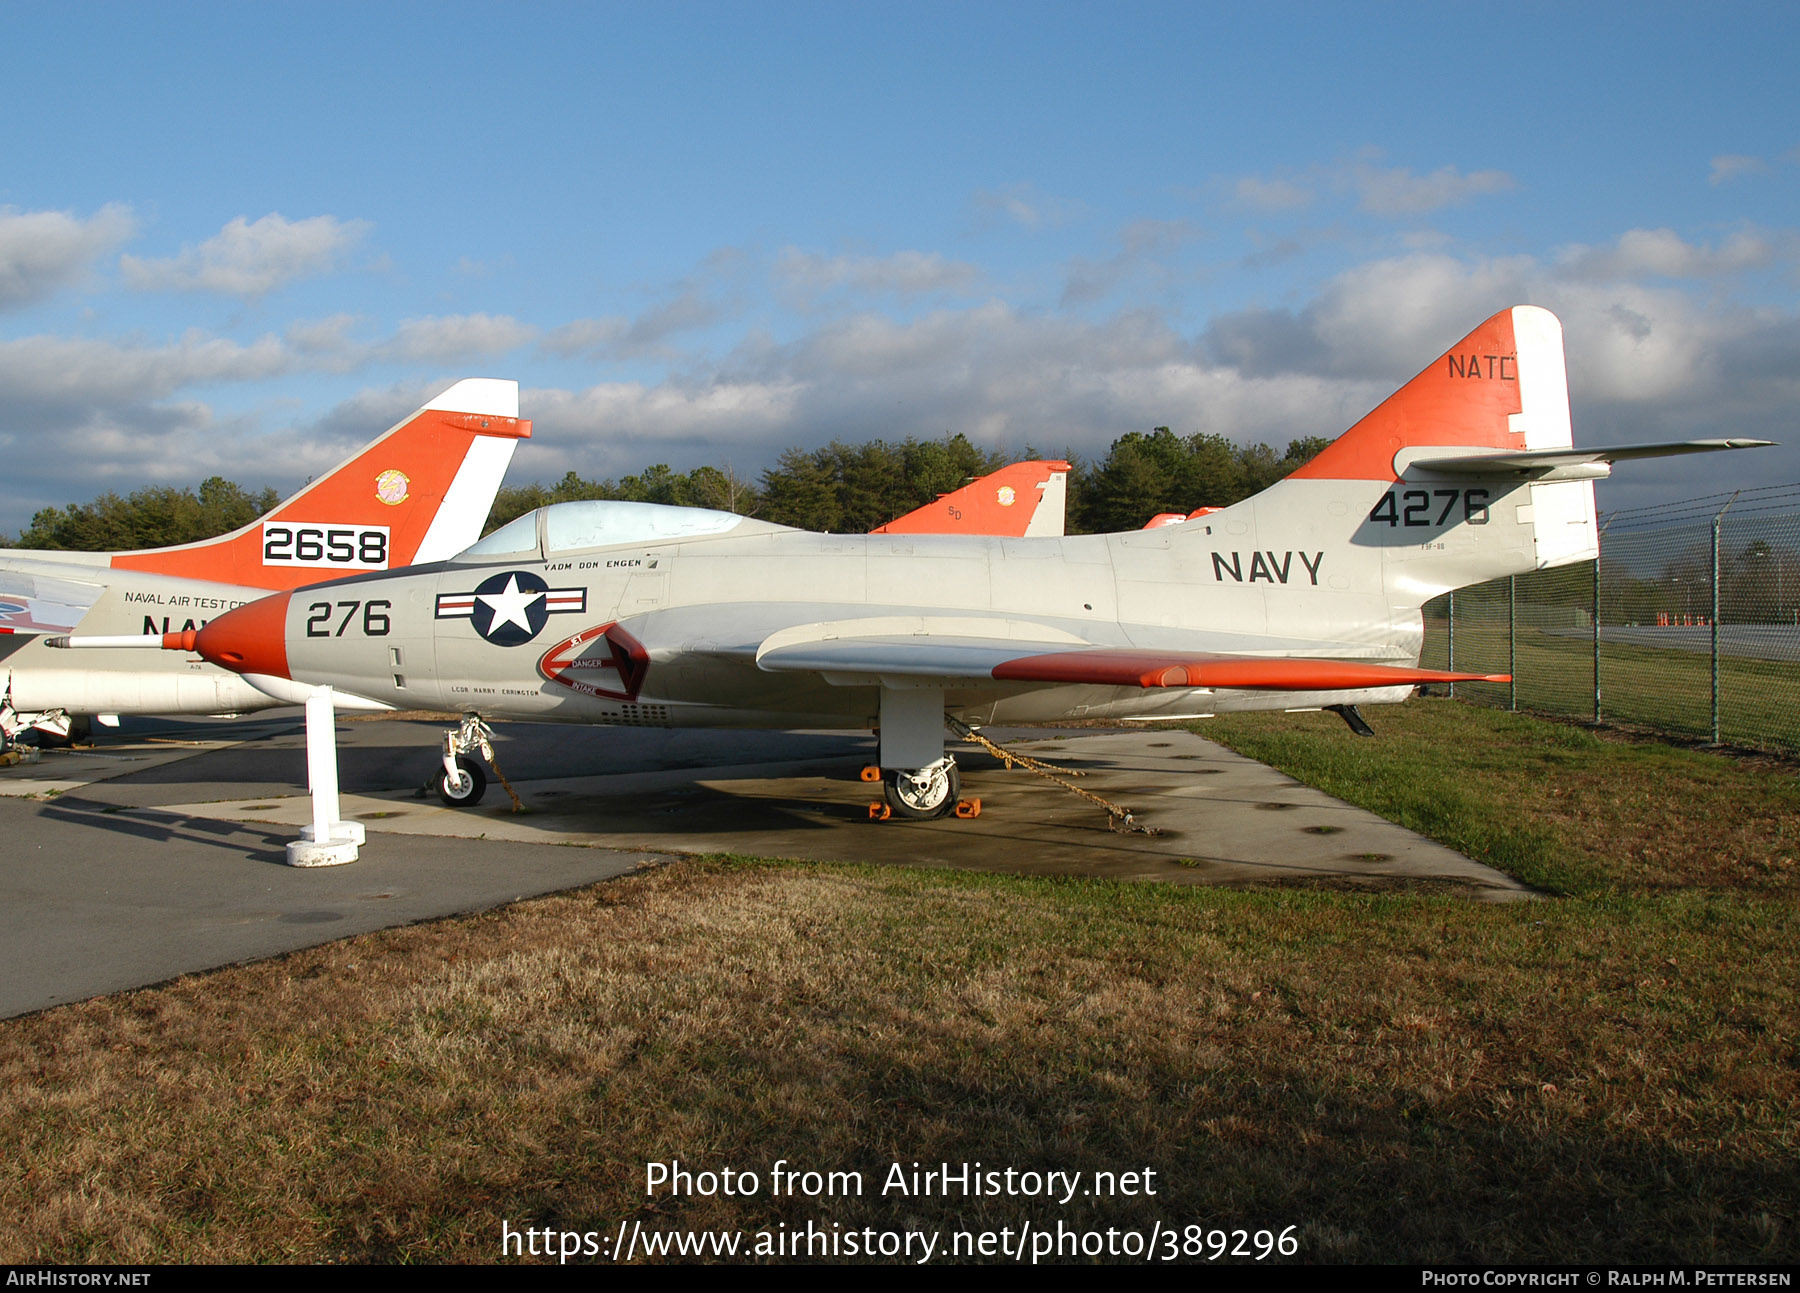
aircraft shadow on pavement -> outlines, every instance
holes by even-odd
[[[149,811],[91,800],[77,795],[62,795],[42,811],[47,819],[97,829],[150,844],[178,841],[208,845],[257,862],[285,863],[285,845],[292,836],[285,828],[273,832],[255,825],[156,811]]]

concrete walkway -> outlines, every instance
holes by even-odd
[[[477,809],[450,810],[412,791],[433,769],[442,725],[403,721],[340,724],[344,814],[369,828],[361,860],[345,867],[298,871],[281,864],[285,844],[310,817],[300,722],[280,716],[249,728],[201,724],[127,729],[96,751],[47,752],[37,765],[0,769],[0,829],[8,843],[0,863],[0,1016],[326,942],[353,933],[484,908],[621,875],[679,854],[720,853],[1189,884],[1317,884],[1369,890],[1423,889],[1503,902],[1529,894],[1512,879],[1187,732],[1110,730],[995,734],[1007,745],[1082,773],[1077,785],[1129,808],[1158,834],[1114,833],[1103,810],[1060,787],[977,751],[959,752],[965,796],[984,802],[977,819],[870,822],[866,807],[880,792],[856,778],[875,748],[868,736],[812,733],[672,732],[515,725],[500,728],[499,758],[530,810],[517,815],[497,782]]]

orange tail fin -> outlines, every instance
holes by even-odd
[[[1066,478],[1071,464],[1061,461],[1028,461],[1004,467],[872,531],[877,534],[952,534],[1009,537],[1061,537],[1065,529]]]
[[[1561,325],[1552,313],[1538,307],[1518,306],[1492,316],[1290,477],[1395,481],[1403,472],[1412,450],[1466,448],[1522,451],[1567,448],[1571,439]]]
[[[112,566],[277,591],[348,574],[446,559],[475,542],[518,441],[530,435],[530,422],[517,417],[517,382],[469,378],[446,390],[330,473],[314,481],[262,519],[230,534],[199,543],[113,555]]]

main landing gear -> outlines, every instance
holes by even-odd
[[[943,816],[955,806],[960,786],[958,770],[953,757],[947,754],[934,763],[918,769],[887,769],[882,772],[884,798],[894,815],[907,819],[924,820]]]

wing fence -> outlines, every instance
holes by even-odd
[[[1800,754],[1800,485],[1789,484],[1696,498],[1675,506],[1602,513],[1599,561],[1490,582],[1427,603],[1425,666],[1513,673],[1512,684],[1457,684],[1455,694],[1477,703],[1631,726],[1728,745]]]

